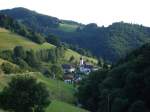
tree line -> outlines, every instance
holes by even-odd
[[[1,65],[1,68],[6,74],[19,72],[23,72],[27,70],[30,71],[39,71],[48,76],[54,77],[51,75],[53,74],[50,68],[56,67],[58,71],[62,71],[62,70],[61,65],[60,66],[62,60],[64,60],[64,58],[65,48],[61,47],[58,47],[50,49],[43,49],[35,51],[33,50],[28,50],[21,46],[17,46],[12,50],[4,50],[0,52],[0,58],[7,60],[13,63],[14,63],[20,67],[16,67],[11,64],[6,62]],[[58,75],[62,75],[62,72],[61,73],[61,74],[57,74],[59,78],[61,77]],[[43,64],[44,62],[45,64],[45,65]]]

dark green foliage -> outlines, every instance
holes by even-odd
[[[144,102],[139,100],[139,101],[134,102],[131,106],[129,110],[129,112],[147,112],[145,106]]]
[[[73,57],[75,56],[71,56],[69,60],[71,62],[73,62],[75,58]]]
[[[83,104],[84,108],[85,108],[89,109],[93,111],[97,110],[99,106],[99,102],[100,98],[99,95],[100,95],[98,91],[99,89],[99,83],[100,83],[105,79],[106,75],[105,76],[106,71],[99,71],[101,72],[96,72],[91,75],[90,75],[88,79],[84,79],[81,83],[78,89],[79,91],[79,93],[77,95],[79,99],[79,102]]]
[[[28,36],[30,40],[31,39],[33,41],[38,43],[41,44],[47,41],[45,39],[41,34],[31,31],[30,35]]]
[[[64,47],[57,47],[55,50],[56,55],[58,59],[59,59],[64,57],[65,51]]]
[[[35,71],[39,71],[45,74],[51,75],[49,72],[48,74],[50,67],[51,64],[55,64],[59,63],[59,64],[64,60],[65,48],[63,47],[58,47],[51,49],[43,49],[35,51],[31,50],[28,50],[21,46],[16,46],[13,51],[9,50],[5,50],[0,52],[0,57],[3,59],[7,60],[16,64],[20,66],[19,67],[22,69],[19,71],[24,71],[28,70],[29,71],[33,70]],[[13,73],[15,72],[10,72],[12,71],[10,66],[8,66],[9,73]],[[5,67],[4,65],[4,69],[7,68],[7,66]],[[5,71],[7,72],[6,69]]]
[[[71,49],[77,52],[82,55],[86,56],[93,57],[93,56],[89,50],[85,49],[82,48],[76,45],[65,43],[63,41],[62,45],[66,48]]]
[[[94,112],[109,112],[107,111],[114,112],[149,112],[150,110],[150,100],[149,96],[150,92],[150,44],[147,44],[142,47],[141,48],[136,50],[129,54],[126,58],[121,61],[116,65],[114,65],[112,69],[107,72],[104,72],[100,71],[96,73],[92,73],[87,79],[83,80],[80,85],[79,88],[78,96],[79,100],[83,105],[84,107],[89,109]],[[97,78],[101,76],[105,76],[101,81],[100,79],[102,78]]]
[[[98,66],[103,67],[104,65],[104,60],[101,58],[99,58],[98,61]]]
[[[76,44],[83,48],[89,49],[94,55],[99,56],[106,60],[112,61],[113,62],[117,62],[115,61],[120,59],[120,58],[125,56],[126,54],[134,49],[139,47],[144,44],[148,42],[150,42],[150,28],[141,26],[139,25],[123,23],[124,22],[119,22],[121,23],[115,23],[107,27],[99,27],[88,25],[84,27],[80,30],[77,32],[73,34],[72,38],[63,38],[63,41],[70,42],[68,43]]]
[[[0,56],[1,58],[12,62],[13,60],[13,51],[9,50],[3,50],[5,51],[0,51]]]
[[[61,66],[59,65],[52,65],[51,69],[51,73],[54,80],[55,78],[58,79],[62,79],[63,75],[63,71]]]
[[[7,74],[14,73],[15,73],[19,72],[19,68],[16,67],[9,63],[5,62],[1,65],[1,67],[2,71]]]
[[[60,34],[65,35],[65,33],[61,30],[59,28],[60,23],[64,23],[72,25],[80,25],[79,23],[71,21],[68,21],[60,20],[57,18],[45,15],[40,14],[34,11],[29,10],[24,8],[18,7],[20,8],[15,8],[11,10],[6,10],[0,11],[0,13],[9,15],[11,17],[15,19],[21,20],[20,21],[24,24],[25,24],[30,28],[34,29],[37,32],[43,33],[48,35],[55,32],[55,34]]]
[[[47,77],[48,77],[52,78],[52,76],[53,78],[52,73],[50,69],[48,69],[44,71],[44,75]]]
[[[111,108],[111,112],[121,112],[125,111],[128,107],[128,99],[119,98],[115,98],[113,102],[112,103]]]
[[[134,49],[138,48],[144,44],[148,42],[150,42],[150,28],[139,25],[123,23],[124,22],[114,23],[107,27],[101,26],[103,27],[98,27],[97,25],[93,23],[86,25],[79,24],[74,22],[65,21],[66,23],[78,25],[78,29],[73,32],[65,32],[59,29],[59,25],[62,21],[56,18],[51,17],[39,14],[35,12],[22,8],[14,8],[16,9],[9,10],[5,10],[1,11],[2,13],[7,14],[13,18],[17,20],[21,20],[24,24],[33,29],[36,31],[48,36],[50,34],[49,33],[57,36],[60,37],[61,41],[65,42],[70,44],[77,45],[81,48],[87,49],[91,51],[91,53],[97,56],[97,57],[101,57],[105,59],[110,61],[115,62],[121,58],[122,57],[126,56],[126,54]],[[85,52],[80,49],[80,52]]]
[[[8,84],[9,86],[4,88],[4,89],[0,94],[0,107],[6,110],[17,112],[44,112],[44,108],[48,106],[50,102],[49,97],[49,93],[46,88],[42,83],[37,83],[36,79],[33,78],[28,76],[19,76],[14,78],[13,78],[11,82]]]
[[[27,50],[27,55],[25,61],[26,59],[26,61],[30,66],[34,68],[38,68],[40,63],[40,62],[37,57],[34,51],[32,50],[28,51]]]
[[[56,63],[57,62],[57,58],[56,54],[55,49],[53,49],[49,51],[49,55],[48,55],[50,60],[51,60],[52,63]]]
[[[0,14],[0,27],[3,27],[12,31],[13,32],[14,32],[28,38],[29,39],[40,44],[45,42],[45,38],[41,35],[40,34],[35,32],[22,24],[21,23],[14,20],[8,16],[6,15]]]
[[[26,53],[25,49],[21,46],[16,46],[14,49],[14,54],[15,58],[20,58],[25,59],[26,57]]]
[[[48,42],[56,46],[60,46],[61,44],[60,39],[57,37],[53,35],[48,35],[47,40],[46,38],[47,42]]]
[[[39,61],[40,60],[46,62],[56,63],[57,62],[63,58],[64,58],[65,50],[63,47],[57,47],[53,49],[40,50],[36,52],[36,55]]]
[[[11,12],[11,10],[6,10],[6,12],[2,11],[1,13],[7,14],[15,18],[17,18],[21,20],[22,20],[22,18],[26,19],[22,22],[28,24],[29,26],[36,29],[37,30],[39,31],[37,32],[44,30],[43,28],[47,27],[47,29],[50,29],[52,27],[57,27],[59,24],[59,20],[56,18],[52,17],[39,14],[33,11],[31,13],[30,10],[23,8],[14,8],[14,12]],[[40,27],[42,28],[39,28]]]
[[[25,70],[29,70],[30,68],[27,62],[21,58],[16,58],[15,61],[17,65],[19,65],[20,68]]]

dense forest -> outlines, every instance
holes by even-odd
[[[126,58],[121,60],[115,65],[113,67],[111,70],[105,69],[91,74],[86,78],[82,81],[78,89],[79,90],[77,94],[79,101],[83,106],[84,107],[92,111],[93,112],[149,112],[150,110],[150,96],[149,98],[150,90],[150,75],[149,77],[150,71],[150,44],[147,44],[127,55]]]
[[[98,57],[101,57],[108,61],[115,62],[120,59],[120,58],[125,56],[131,51],[139,47],[148,42],[150,42],[150,29],[149,27],[145,27],[141,25],[131,24],[122,22],[114,23],[108,27],[104,27],[104,26],[100,27],[93,23],[86,25],[81,24],[76,22],[70,21],[61,20],[57,18],[44,15],[38,13],[24,8],[15,8],[13,9],[0,11],[0,12],[8,15],[16,20],[25,24],[25,25],[46,36],[50,34],[60,37],[61,41],[67,43],[79,46],[81,48],[88,49],[93,54]],[[67,31],[69,30],[67,29],[73,29],[71,30]],[[63,24],[63,28],[61,28],[62,26]]]

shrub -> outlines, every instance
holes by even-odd
[[[44,112],[44,108],[49,105],[50,102],[49,97],[49,93],[45,87],[46,86],[41,83],[38,83],[33,77],[25,76],[17,76],[19,77],[14,77],[10,83],[8,84],[9,86],[4,88],[3,90],[0,94],[0,107],[5,110],[17,112]]]

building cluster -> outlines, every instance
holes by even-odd
[[[83,76],[90,74],[92,71],[95,71],[99,69],[99,68],[91,64],[88,64],[84,62],[83,58],[80,58],[80,63],[76,66],[75,66],[71,64],[63,64],[62,66],[64,73],[64,74],[63,78],[65,83],[78,83],[82,80]]]

